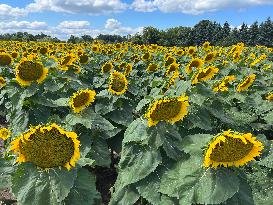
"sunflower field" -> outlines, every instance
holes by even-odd
[[[0,50],[0,190],[9,190],[18,205],[99,205],[103,204],[118,205],[202,205],[212,204],[231,205],[272,205],[273,185],[273,49],[262,46],[248,47],[241,43],[228,47],[211,46],[209,42],[204,42],[202,46],[180,47],[166,47],[155,45],[137,45],[130,43],[105,44],[99,41],[77,44],[61,43],[1,41]],[[98,186],[98,174],[93,171],[99,168],[112,168],[116,176],[108,191],[109,199],[105,201]]]

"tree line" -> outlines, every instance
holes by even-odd
[[[222,25],[214,21],[206,20],[201,21],[192,27],[188,27],[182,26],[161,30],[150,26],[143,29],[143,32],[132,35],[123,36],[117,35],[101,34],[94,38],[89,35],[84,35],[79,37],[71,35],[67,42],[71,43],[90,42],[97,40],[101,40],[107,43],[127,42],[128,41],[138,44],[156,44],[166,46],[182,46],[199,45],[208,40],[212,45],[227,46],[242,42],[249,46],[262,45],[273,47],[273,21],[268,17],[267,20],[259,24],[257,21],[250,25],[244,23],[239,27],[232,27],[227,21]],[[41,41],[62,42],[58,38],[43,34],[33,35],[26,32],[18,32],[14,34],[4,34],[0,35],[0,40],[36,41]]]

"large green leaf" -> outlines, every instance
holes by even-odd
[[[87,170],[83,168],[81,168],[78,172],[74,185],[70,192],[68,196],[65,200],[65,204],[68,205],[90,205],[94,204],[94,201],[100,199],[100,195],[96,189],[96,179],[94,175],[92,174]]]
[[[149,146],[131,145],[129,144],[124,146],[121,155],[121,157],[119,165],[119,174],[118,179],[120,180],[120,184],[121,188],[133,183],[137,182],[147,176],[156,169],[156,168],[161,162],[161,157],[160,153],[156,150]]]
[[[10,162],[6,161],[5,160],[0,158],[0,190],[8,188],[11,186],[11,175],[13,171],[13,168]]]
[[[125,132],[123,142],[124,144],[130,142],[137,142],[141,141],[146,140],[149,136],[147,132],[148,127],[147,126],[147,121],[141,118],[137,118],[139,119],[134,120],[128,127]]]
[[[254,202],[251,187],[249,185],[246,180],[241,179],[240,182],[239,190],[233,197],[229,199],[225,202],[224,201],[223,205],[255,205]]]
[[[68,195],[70,191],[73,186],[76,175],[76,169],[72,169],[71,171],[61,170],[55,169],[48,172],[38,171],[36,167],[29,163],[25,163],[18,166],[17,170],[13,173],[12,178],[12,192],[16,197],[19,203],[19,204],[26,205],[32,204],[35,205],[56,205],[61,203]]]
[[[130,187],[130,185],[123,188],[115,188],[115,192],[112,195],[109,205],[132,205],[136,203],[140,196],[138,193],[138,192],[134,186],[132,184]]]
[[[199,155],[199,156],[203,155],[203,147],[204,147],[211,141],[214,136],[207,134],[198,134],[194,135],[189,135],[183,138],[181,143],[180,145],[183,150],[184,151],[192,155]]]
[[[239,191],[239,180],[237,176],[233,172],[233,171],[226,169],[220,169],[216,170],[208,169],[210,170],[206,170],[197,183],[194,188],[194,198],[193,196],[194,201],[193,202],[201,204],[219,204],[225,202],[225,201],[233,196]]]
[[[105,140],[97,137],[98,138],[95,138],[91,147],[90,154],[89,152],[88,157],[94,160],[95,160],[95,165],[100,166],[102,166],[109,167],[111,163],[111,158],[110,151],[108,147],[108,145]]]
[[[89,109],[84,112],[80,114],[71,114],[67,115],[66,120],[67,123],[71,125],[81,124],[90,129],[98,128],[105,131],[111,131],[115,129],[115,127],[107,120],[100,115],[96,113],[90,109]]]

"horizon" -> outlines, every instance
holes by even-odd
[[[22,0],[18,1],[2,0],[0,4],[0,34],[8,33],[27,32],[35,35],[42,33],[64,40],[68,39],[70,35],[81,36],[86,34],[95,37],[100,34],[108,34],[124,36],[141,32],[144,27],[151,26],[163,30],[174,27],[181,26],[192,27],[200,21],[205,20],[215,21],[223,25],[226,21],[234,28],[238,27],[243,23],[249,25],[257,21],[260,23],[265,21],[269,16],[272,20],[273,0],[240,0],[235,2],[234,0],[199,0],[195,2],[178,0],[178,1],[169,0],[165,1],[161,0],[148,1],[142,0],[86,0],[88,1],[80,0],[76,2],[69,0],[64,1],[56,0]]]

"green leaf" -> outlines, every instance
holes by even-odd
[[[272,111],[268,113],[262,118],[269,124],[273,124],[273,111]]]
[[[199,155],[199,156],[203,155],[203,150],[202,148],[206,146],[213,138],[214,136],[207,134],[198,134],[194,135],[189,135],[183,138],[180,146],[185,152],[190,154],[193,155]]]
[[[169,170],[164,173],[161,179],[161,182],[159,191],[162,193],[167,195],[171,197],[176,197],[178,200],[183,194],[187,194],[190,190],[194,188],[195,184],[197,183],[202,172],[201,165],[201,160],[197,158],[190,158],[192,159],[178,161],[173,167],[169,168]]]
[[[147,121],[141,118],[138,118],[129,125],[125,132],[123,142],[125,144],[131,142],[135,142],[142,141],[148,138],[149,136],[147,132],[147,127],[148,129],[147,122]]]
[[[105,140],[100,138],[96,137],[93,142],[92,146],[91,147],[90,154],[89,152],[88,157],[94,160],[95,160],[95,165],[100,166],[109,167],[111,163],[111,158],[110,151],[108,147],[108,145]]]
[[[115,129],[115,128],[112,124],[100,115],[96,113],[90,109],[89,109],[84,112],[80,114],[70,114],[66,116],[66,122],[71,125],[73,126],[77,124],[81,124],[90,129],[97,128],[102,129],[100,130],[111,131]]]
[[[65,200],[65,204],[68,205],[90,205],[94,204],[94,201],[100,199],[100,195],[96,189],[96,179],[94,175],[92,174],[87,170],[83,168],[81,168],[78,172],[74,185],[70,192],[68,196]]]
[[[115,189],[115,191],[112,195],[109,205],[132,205],[136,203],[140,196],[137,191],[135,187],[133,186],[126,186],[125,188],[117,189]]]
[[[227,200],[223,205],[255,205],[254,202],[252,194],[252,192],[251,188],[247,182],[248,181],[242,180],[240,180],[240,184],[238,193],[235,194],[232,198]]]
[[[239,190],[239,180],[237,176],[230,170],[224,168],[224,169],[213,170],[211,169],[207,170],[200,178],[198,182],[195,186],[194,197],[194,201],[195,203],[204,204],[219,204],[224,202],[228,199],[235,195]]]
[[[161,162],[161,158],[160,153],[156,150],[149,146],[129,145],[130,144],[123,146],[123,148],[119,165],[119,174],[118,179],[122,182],[120,183],[121,188],[139,181],[139,180],[143,179],[147,176],[154,171]]]
[[[12,178],[12,192],[16,197],[19,203],[25,205],[33,204],[34,205],[56,205],[60,203],[67,197],[70,190],[73,186],[76,175],[76,169],[72,169],[71,171],[61,170],[54,169],[49,171],[49,173],[45,172],[38,172],[36,167],[29,163],[25,163],[18,166],[17,170],[13,173]]]
[[[89,158],[80,158],[77,162],[77,164],[81,166],[81,167],[86,166],[92,166],[96,163],[93,163],[96,161]]]
[[[10,162],[6,161],[5,160],[0,158],[0,190],[2,190],[10,187],[11,185],[11,175],[13,171],[13,168]]]

